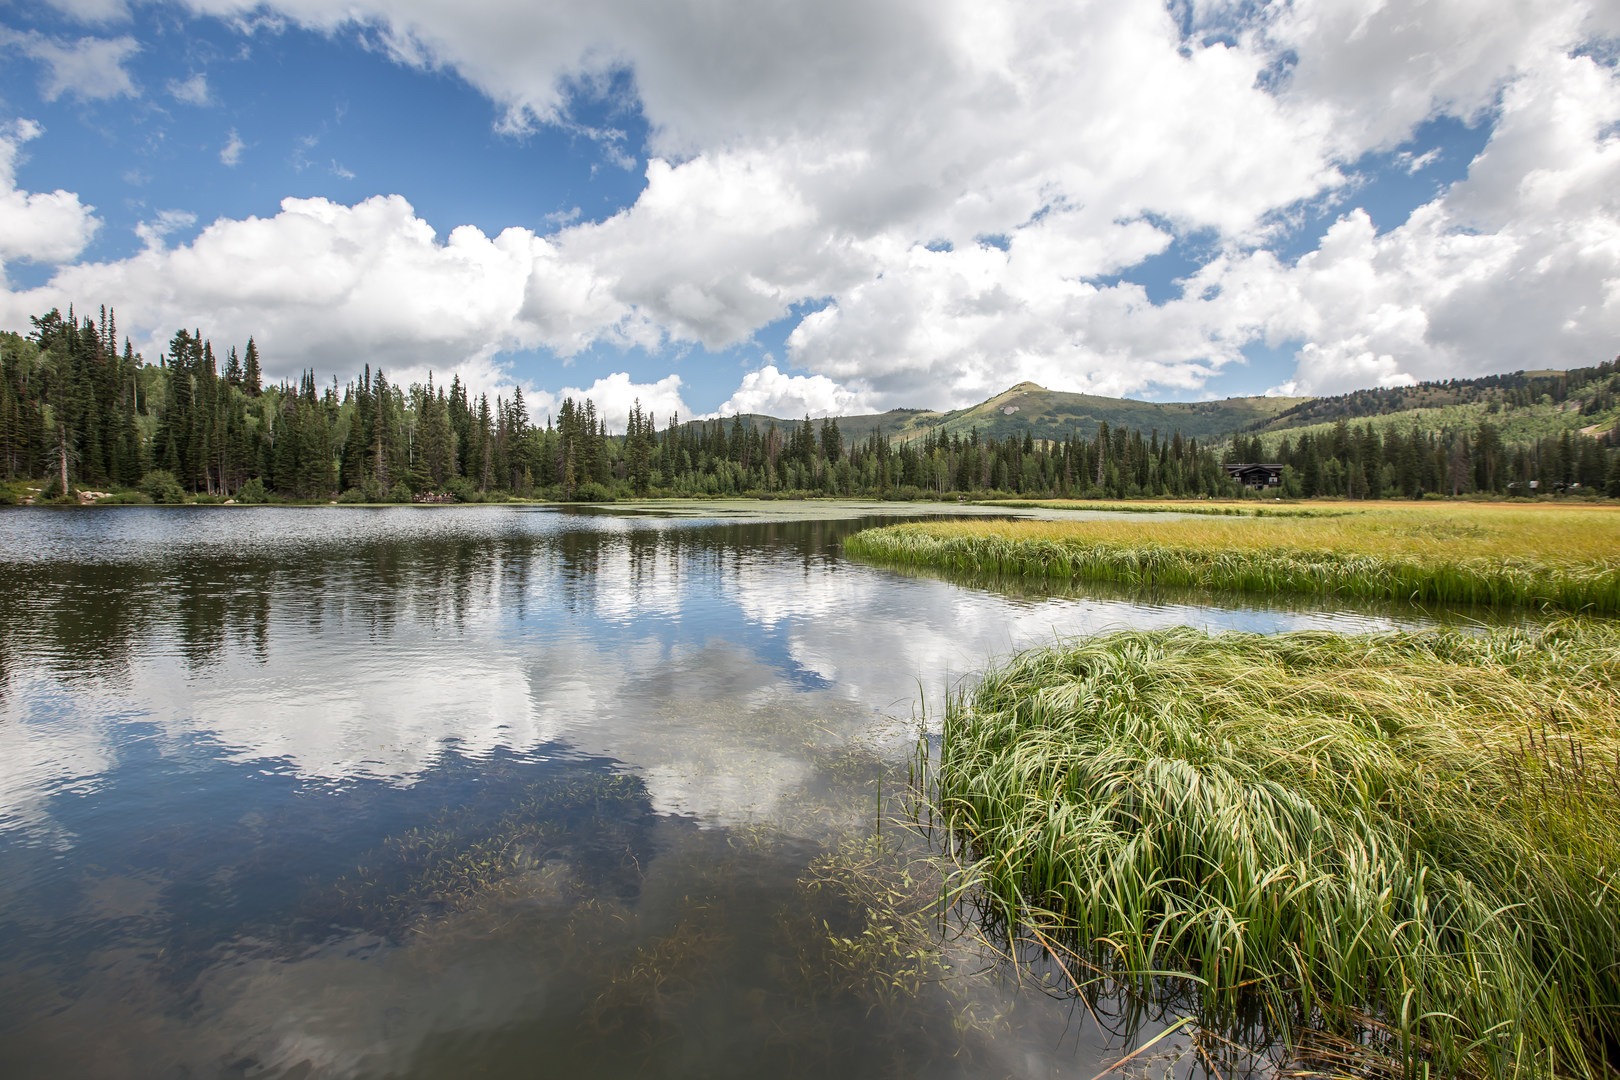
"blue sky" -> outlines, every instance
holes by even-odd
[[[637,397],[661,416],[754,410],[785,415],[967,405],[1018,381],[1165,401],[1257,393],[1319,393],[1508,369],[1597,363],[1620,351],[1620,18],[1607,5],[1510,0],[1158,3],[972,3],[608,0],[585,11],[556,0],[363,0],[335,15],[313,0],[0,3],[0,324],[14,329],[50,306],[109,304],[149,360],[178,326],[197,326],[220,345],[257,337],[273,375],[351,376],[365,363],[411,380],[457,373],[480,390],[523,386],[538,414],[569,393],[590,393],[614,419]]]

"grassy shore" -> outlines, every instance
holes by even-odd
[[[1113,521],[957,521],[904,524],[863,532],[845,542],[847,553],[894,565],[927,566],[962,572],[1022,575],[1261,592],[1289,592],[1353,598],[1539,607],[1607,614],[1620,612],[1620,508],[1582,505],[1422,504],[1346,511],[1332,516],[1155,518],[1144,515]]]
[[[1329,1030],[1407,1075],[1609,1076],[1620,1033],[1620,629],[1600,622],[1563,622],[1544,630],[1347,636],[1311,634],[1209,636],[1190,630],[1122,633],[1022,655],[948,709],[939,777],[941,811],[977,860],[973,868],[1010,918],[1066,942],[1094,970],[1146,985],[1154,974],[1183,973],[1199,986],[1206,1025],[1262,1005],[1273,1031]]]
[[[1172,513],[1182,515],[1238,517],[1333,517],[1359,512],[1351,505],[1329,502],[1296,503],[1219,500],[1162,499],[1123,501],[1105,501],[1078,499],[985,499],[974,501],[969,505],[999,507],[1014,509],[1047,509],[1149,514]]]

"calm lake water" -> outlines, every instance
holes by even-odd
[[[0,1073],[4,1076],[952,1076],[1090,1076],[1166,1026],[1165,1015],[1093,1014],[955,927],[932,924],[918,961],[914,929],[871,914],[918,911],[938,888],[923,840],[883,820],[902,806],[916,743],[950,686],[1014,649],[1099,630],[1189,623],[1214,629],[1368,628],[1427,621],[1420,613],[1315,611],[1072,590],[1056,595],[900,574],[843,560],[840,539],[881,519],[860,508],[685,518],[512,507],[404,509],[151,508],[0,511]],[[1172,1038],[1156,1071],[1175,1070]]]

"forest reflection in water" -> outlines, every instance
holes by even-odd
[[[510,510],[130,510],[0,514],[0,1067],[9,1075],[456,1074],[532,1067],[594,1075],[827,1075],[1051,1075],[1092,1064],[1123,1044],[1073,1004],[1024,987],[970,936],[952,939],[929,914],[941,871],[917,836],[875,828],[902,793],[917,731],[948,682],[1019,646],[1104,628],[1182,623],[1250,629],[1385,625],[1414,616],[1210,605],[1197,599],[1094,592],[1025,596],[843,562],[838,541],[875,517],[720,521]]]

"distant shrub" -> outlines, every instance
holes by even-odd
[[[397,481],[389,491],[385,501],[396,503],[408,503],[412,501],[413,494],[409,486],[403,481]]]
[[[201,493],[191,497],[191,502],[201,505],[216,505],[223,504],[226,500],[228,496],[221,494],[210,494]]]
[[[150,498],[154,503],[167,504],[176,504],[185,502],[186,494],[173,473],[162,469],[154,469],[144,475],[139,484],[139,490]]]
[[[139,491],[124,491],[107,495],[97,500],[97,505],[150,505],[153,501],[149,495]]]
[[[341,504],[359,504],[373,501],[367,497],[366,492],[356,487],[352,487],[343,491],[338,497],[337,501]]]
[[[253,477],[246,481],[236,492],[235,498],[238,503],[249,504],[261,504],[269,501],[269,495],[262,480],[258,477]]]

